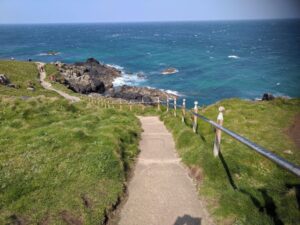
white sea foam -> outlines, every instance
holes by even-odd
[[[240,57],[236,55],[229,55],[228,58],[235,59],[239,59]]]
[[[120,34],[116,33],[117,34],[112,34],[111,37],[115,38],[120,36]]]
[[[180,97],[185,96],[181,94],[177,91],[172,90],[160,89],[159,89],[159,90],[167,93],[170,94],[176,95],[176,96]],[[152,89],[157,89],[155,88],[150,86],[146,86],[147,88]]]
[[[108,66],[112,68],[114,68],[121,71],[125,68],[123,67],[118,65],[112,64],[105,64]]]
[[[133,73],[134,74],[129,74],[124,71],[124,67],[117,65],[111,64],[107,64],[107,66],[117,69],[121,71],[121,76],[117,78],[113,81],[113,85],[115,86],[130,85],[132,86],[137,85],[145,81],[146,79],[143,72]]]
[[[139,76],[137,75],[139,74],[130,74],[122,73],[122,76],[117,78],[113,81],[113,85],[115,86],[130,85],[130,86],[132,85],[136,85],[140,83],[145,81],[145,78],[143,78]]]
[[[165,90],[166,93],[171,94],[178,96],[184,96],[182,95],[177,91],[171,90],[170,90]]]
[[[52,53],[39,53],[38,56],[54,56],[59,55],[62,53],[60,52],[54,52]]]

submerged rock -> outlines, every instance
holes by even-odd
[[[175,68],[168,68],[164,70],[160,73],[164,75],[168,75],[173,74],[178,72],[179,71]]]

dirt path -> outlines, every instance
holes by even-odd
[[[40,62],[37,62],[37,65],[40,76],[40,80],[41,84],[44,88],[48,90],[57,92],[60,95],[68,100],[72,102],[79,102],[80,100],[80,98],[75,96],[72,96],[62,91],[56,89],[52,87],[52,86],[49,82],[45,81],[46,75],[47,77],[46,72],[44,68],[45,68],[45,64]]]
[[[132,180],[130,181],[128,189],[128,199],[121,210],[119,225],[202,225],[213,224],[203,205],[199,199],[197,194],[195,185],[188,175],[188,171],[181,165],[180,160],[176,154],[174,142],[172,136],[167,130],[162,122],[156,117],[140,117],[143,129],[142,138],[140,145],[141,152],[138,159]]]

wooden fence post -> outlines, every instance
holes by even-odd
[[[158,96],[157,101],[157,108],[159,112],[160,110],[160,98]]]
[[[176,118],[177,115],[177,111],[176,113],[177,107],[177,102],[175,101],[177,101],[175,97],[174,100],[174,115]]]
[[[194,134],[195,132],[196,134],[198,124],[197,123],[198,118],[195,114],[194,116],[193,129]],[[194,113],[198,113],[198,103],[196,100],[194,103]]]
[[[119,100],[120,108],[121,111],[122,109],[122,102],[123,101]]]
[[[167,97],[167,112],[169,112],[169,97]]]
[[[144,113],[144,100],[142,96],[142,110]]]
[[[221,132],[223,132],[219,129],[216,129],[215,139],[214,144],[213,153],[216,158],[218,156],[221,149],[220,150],[221,138]],[[217,122],[221,127],[223,124],[223,113],[225,109],[223,106],[220,106],[219,109],[219,113],[217,118]]]
[[[132,108],[131,99],[129,103],[130,109],[131,112],[132,110]]]
[[[182,108],[182,123],[186,122],[185,121],[186,109],[186,99],[183,99]]]

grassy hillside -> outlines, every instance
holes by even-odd
[[[39,80],[37,67],[34,63],[30,62],[10,61],[0,61],[0,74],[5,74],[8,78],[12,84],[19,86],[19,88],[13,88],[2,85],[0,85],[0,95],[13,96],[36,96],[40,95],[51,96],[57,96],[57,94],[46,90],[40,85]],[[27,89],[29,84],[34,86],[35,92]]]
[[[44,90],[39,83],[37,69],[35,63],[12,61],[0,61],[0,73],[5,73],[11,82],[20,88],[11,88],[0,84],[0,224],[100,224],[105,220],[105,216],[123,193],[126,175],[138,152],[138,142],[141,130],[138,119],[132,114],[110,108],[106,109],[100,107],[85,100],[75,104],[71,104],[52,92]],[[47,66],[47,72],[51,74],[55,72],[55,67]],[[29,83],[35,87],[35,91],[27,90]],[[59,87],[65,91],[71,91],[64,87]]]
[[[182,124],[179,117],[175,118],[172,113],[163,113],[162,118],[166,125],[173,132],[177,149],[185,164],[191,168],[191,172],[200,183],[200,194],[206,198],[211,212],[217,220],[218,224],[299,224],[300,219],[299,202],[300,180],[295,177],[227,135],[223,134],[222,145],[222,155],[218,158],[214,158],[212,151],[214,138],[214,129],[204,122],[199,121],[198,134],[193,133],[191,127],[191,115],[187,119],[186,124]],[[300,113],[300,100],[283,100],[279,99],[269,102],[253,102],[234,99],[229,99],[217,103],[204,109],[201,113],[207,117],[216,121],[219,106],[223,105],[226,109],[224,116],[224,126],[242,135],[293,162],[300,165],[300,153],[294,142],[286,135],[286,130],[293,122],[293,118]]]
[[[211,126],[199,120],[198,133],[194,134],[191,128],[191,115],[187,116],[185,125],[181,123],[180,110],[175,118],[172,111],[166,113],[164,107],[162,113],[158,113],[156,107],[146,107],[143,111],[140,105],[133,106],[131,112],[129,106],[122,106],[123,110],[116,105],[106,109],[101,102],[91,104],[85,97],[77,104],[70,104],[55,93],[43,89],[38,82],[38,72],[34,63],[9,61],[0,61],[0,73],[5,73],[12,82],[20,87],[16,89],[0,85],[0,224],[101,224],[105,219],[105,215],[119,199],[123,192],[126,174],[138,152],[138,142],[141,130],[138,120],[134,115],[159,115],[173,134],[177,149],[184,163],[191,168],[191,174],[200,182],[199,194],[206,199],[210,212],[219,224],[277,224],[297,224],[300,219],[300,182],[297,178],[223,133],[222,146],[222,153],[219,158],[214,158],[212,153],[214,130]],[[277,100],[269,102],[253,102],[236,99],[228,99],[202,109],[201,113],[212,120],[216,119],[220,104],[226,108],[224,126],[244,136],[283,157],[299,165],[300,161],[300,150],[287,134],[287,130],[293,124],[295,116],[300,115],[300,100]],[[58,73],[54,65],[46,65],[47,76]],[[74,93],[61,84],[51,83],[54,87],[69,93]],[[35,91],[27,90],[28,83],[33,83]],[[21,98],[26,95],[32,98]]]
[[[140,128],[138,120],[131,114],[123,112],[118,112],[113,109],[98,109],[83,103],[72,105],[64,100],[47,98],[35,98],[25,101],[2,97],[0,104],[1,111],[0,116],[0,180],[0,224],[12,223],[37,224],[45,221],[49,224],[62,224],[62,220],[71,225],[73,220],[78,224],[100,224],[104,219],[105,212],[116,202],[123,191],[123,185],[126,173],[137,153]]]

